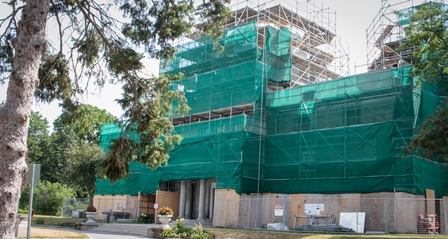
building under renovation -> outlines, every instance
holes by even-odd
[[[328,220],[331,213],[331,224],[338,224],[340,211],[366,211],[366,229],[378,231],[412,231],[416,225],[414,213],[408,221],[393,222],[400,212],[409,210],[398,205],[396,201],[367,203],[363,200],[372,198],[411,199],[440,198],[448,193],[448,175],[445,166],[406,153],[404,149],[423,120],[433,112],[444,94],[441,86],[413,87],[414,80],[409,74],[410,66],[399,67],[399,60],[388,63],[379,56],[387,53],[387,44],[372,55],[368,73],[347,77],[348,67],[347,54],[339,47],[335,34],[333,14],[315,6],[309,1],[292,5],[269,2],[251,5],[250,0],[232,5],[233,15],[227,23],[225,33],[220,42],[226,49],[218,54],[209,39],[197,39],[192,36],[180,39],[176,58],[159,71],[164,74],[183,72],[186,78],[173,84],[173,89],[184,92],[191,108],[187,115],[172,117],[176,132],[185,139],[170,153],[169,165],[154,170],[137,163],[131,163],[131,176],[113,184],[97,179],[97,199],[105,195],[128,195],[128,201],[138,205],[137,213],[155,213],[158,206],[168,205],[174,209],[175,216],[190,219],[211,219],[214,226],[233,226],[251,228],[260,228],[267,223],[279,221],[276,205],[282,205],[282,221],[291,228],[303,224],[311,225],[305,209],[310,205],[322,205],[318,214]],[[120,130],[115,124],[104,125],[101,131],[101,145],[106,151],[111,139],[119,136]],[[440,204],[423,202],[412,206],[417,214],[428,213],[441,208]],[[378,42],[384,42],[391,24],[382,24],[375,30],[380,32]],[[392,213],[388,216],[375,217],[379,212]],[[100,207],[100,212],[110,209]]]

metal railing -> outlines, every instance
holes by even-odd
[[[118,220],[125,220],[134,219],[139,216],[138,207],[138,202],[136,197],[129,196],[125,197],[121,196],[123,197],[101,198],[95,197],[93,204],[97,210],[97,214],[96,219],[101,220],[107,220],[108,216],[110,221]],[[63,217],[85,217],[84,212],[87,207],[89,203],[88,199],[82,198],[76,199],[68,199],[64,200],[63,207]]]

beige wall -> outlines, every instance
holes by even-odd
[[[295,217],[295,215],[302,216],[304,216],[305,206],[307,195],[305,194],[293,194],[295,195],[290,195],[291,203],[291,210],[289,216],[289,223],[285,225],[289,225],[290,228],[292,228],[294,223]],[[297,218],[297,223],[296,225],[304,224],[306,223],[306,219],[304,218]]]
[[[179,215],[180,192],[156,191],[156,204],[158,204],[158,209],[155,210],[157,215],[159,209],[163,207],[167,206],[173,209],[173,218],[177,218]]]
[[[240,203],[240,196],[234,190],[220,189],[216,189],[215,192],[214,208],[213,221],[213,226],[234,227],[238,226],[238,222]]]
[[[434,214],[436,213],[435,198],[435,191],[431,189],[426,189],[426,199],[427,199],[426,203],[427,213],[430,214]]]
[[[135,218],[138,211],[138,196],[121,195],[117,196],[107,195],[104,196],[100,195],[95,195],[94,198],[93,204],[97,209],[98,213],[96,219],[104,220],[106,216],[105,212],[110,212],[111,209],[114,212],[126,212],[131,214],[130,218]],[[117,208],[121,203],[121,209]]]
[[[394,210],[388,223],[393,226],[388,227],[388,232],[396,232],[400,229],[400,232],[417,233],[417,220],[418,214],[427,214],[425,206],[425,199],[423,195],[415,195],[399,192],[401,193],[394,193],[394,198],[398,200],[394,200]],[[403,198],[409,199],[404,201]]]
[[[320,214],[329,216],[333,215],[334,219],[331,223],[338,225],[341,212],[366,212],[365,227],[365,231],[380,231],[395,232],[399,230],[409,232],[416,232],[416,220],[417,212],[426,213],[425,208],[424,197],[405,193],[380,193],[358,194],[296,194],[292,195],[280,194],[264,194],[258,197],[255,195],[238,195],[233,190],[218,189],[215,195],[215,210],[213,220],[213,226],[236,226],[246,228],[255,228],[264,227],[269,223],[280,222],[292,229],[294,224],[295,215],[304,216],[305,204],[324,204],[324,210],[321,210]],[[284,217],[274,216],[275,204],[284,204]],[[306,218],[298,218],[296,227],[307,222]],[[317,220],[319,224],[328,222],[322,219]]]

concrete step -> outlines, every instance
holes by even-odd
[[[148,231],[152,228],[160,228],[163,226],[160,224],[143,224],[121,223],[99,223],[94,227],[89,227],[89,231],[107,232],[121,234],[125,234],[141,236],[148,236]],[[189,227],[194,227],[199,221],[205,227],[212,227],[212,219],[198,220],[187,219],[183,221],[185,225]],[[174,218],[171,223],[175,222]]]
[[[149,224],[132,224],[122,223],[116,224],[112,223],[110,224],[99,224],[98,227],[93,228],[88,230],[94,231],[105,232],[107,232],[121,234],[125,234],[141,236],[147,236],[148,230],[150,228]]]
[[[203,227],[212,227],[213,225],[213,220],[211,219],[198,220],[192,219],[186,219],[183,221],[186,226],[191,227],[195,227],[199,222],[201,223]],[[172,222],[175,221],[174,219]]]

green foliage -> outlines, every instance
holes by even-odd
[[[100,131],[101,125],[115,121],[115,117],[105,111],[93,106],[84,104],[77,105],[68,99],[62,102],[63,112],[54,122],[54,127],[55,131],[50,138],[48,153],[42,162],[42,167],[45,171],[43,177],[52,182],[61,182],[72,187],[76,190],[77,197],[88,197],[91,201],[96,188],[96,176],[100,169],[99,167],[105,158],[105,154],[98,145],[100,136]]]
[[[27,161],[33,163],[41,161],[43,156],[44,156],[45,152],[48,147],[48,141],[49,137],[48,132],[48,128],[49,128],[47,119],[43,118],[39,112],[31,112],[31,117],[29,126],[28,131],[27,146],[28,150],[27,155]]]
[[[61,213],[63,201],[65,199],[74,197],[74,190],[71,188],[59,183],[52,183],[42,180],[40,184],[35,185],[34,191],[33,202],[33,209],[35,210],[35,214],[44,215],[56,215]],[[28,203],[30,190],[30,186],[28,184],[22,192],[20,200],[19,208],[28,209]]]
[[[186,237],[191,233],[192,229],[186,226],[183,221],[184,221],[184,218],[180,218],[182,219],[176,219],[176,220],[173,226],[173,231],[181,237]]]
[[[231,15],[231,11],[224,5],[231,1],[213,0],[207,1],[209,2],[204,1],[201,5],[198,6],[198,14],[203,21],[202,30],[200,34],[203,37],[211,37],[214,41],[214,49],[218,49],[218,51],[222,51],[223,47],[219,45],[216,40],[220,38],[224,31],[224,24],[214,24],[220,22],[225,22]]]
[[[405,14],[399,14],[403,18],[409,18],[409,24],[405,28],[406,39],[403,44],[398,50],[400,51],[413,50],[412,57],[414,58],[412,63],[414,67],[412,73],[417,76],[420,76],[422,81],[426,83],[431,83],[440,81],[443,74],[448,74],[448,68],[447,64],[448,60],[448,29],[448,25],[446,24],[448,17],[447,5],[445,5],[442,1],[430,2],[420,5],[416,11],[410,11]]]
[[[34,222],[35,224],[42,225],[46,222],[45,221],[43,218],[37,218]]]
[[[81,222],[85,222],[87,220],[84,218],[72,218],[52,217],[44,216],[46,217],[40,217],[39,215],[35,215],[32,219],[32,224],[37,224],[36,221],[40,221],[43,222],[43,225],[55,226],[62,227],[71,227],[76,229],[77,227],[77,223]]]
[[[68,148],[66,153],[67,159],[66,166],[68,169],[66,174],[64,177],[64,182],[80,191],[84,192],[89,199],[91,200],[90,204],[92,204],[94,195],[96,188],[96,176],[105,157],[105,154],[101,148],[97,145],[90,145],[80,143],[82,144],[75,144]]]
[[[148,224],[154,223],[154,215],[148,215],[143,213],[141,214],[140,215],[137,220],[137,223],[141,223]]]
[[[58,32],[55,41],[45,47],[38,77],[37,87],[26,86],[33,90],[38,100],[48,102],[58,99],[64,100],[64,113],[55,123],[55,134],[48,139],[47,149],[42,152],[35,151],[39,159],[32,159],[42,164],[43,179],[57,183],[70,169],[66,167],[66,162],[70,161],[65,151],[75,143],[98,144],[99,125],[112,121],[104,118],[105,112],[97,113],[92,107],[71,103],[93,85],[101,87],[106,83],[123,83],[123,94],[119,102],[125,111],[122,136],[115,141],[108,159],[104,165],[103,173],[113,181],[127,175],[129,170],[125,165],[134,160],[154,168],[164,165],[168,162],[168,152],[181,140],[181,136],[172,134],[173,125],[167,117],[173,112],[184,114],[188,109],[183,93],[169,90],[169,85],[174,81],[182,79],[182,74],[170,76],[147,77],[143,71],[143,57],[159,58],[165,62],[173,58],[176,51],[172,44],[175,39],[190,34],[201,36],[210,36],[215,42],[215,47],[219,48],[218,39],[223,35],[224,25],[231,13],[225,6],[230,0],[205,0],[200,3],[190,0],[170,0],[136,1],[119,0],[111,1],[67,1],[49,1],[49,19],[57,25]],[[0,25],[6,26],[0,42],[0,73],[2,77],[7,75],[12,69],[14,54],[10,43],[17,34],[16,18],[29,2],[25,1],[9,1],[8,4],[14,12],[6,18],[0,20]],[[122,19],[117,20],[110,9],[118,10],[123,14]],[[128,138],[129,132],[134,132],[141,136],[139,140]],[[12,94],[7,97],[19,102],[23,100]],[[177,103],[176,108],[172,109],[172,103]],[[201,24],[193,26],[199,20]]]
[[[408,24],[405,28],[406,38],[403,45],[397,50],[402,51],[413,49],[413,66],[412,74],[418,76],[422,83],[427,83],[444,82],[448,73],[448,68],[447,64],[448,60],[448,25],[446,24],[448,20],[448,6],[441,1],[435,1],[419,5],[415,11],[409,11],[405,14],[401,14],[401,18],[409,18]],[[422,124],[419,129],[419,133],[412,138],[410,145],[406,148],[409,154],[416,153],[422,157],[441,162],[448,160],[448,125],[446,120],[448,115],[446,105],[442,108],[438,108],[436,112]]]
[[[79,38],[73,39],[74,43],[73,47],[77,49],[79,55],[77,60],[83,65],[90,67],[93,67],[99,57],[103,43],[102,43],[100,34],[94,28],[90,27],[92,28],[86,29],[85,34],[81,34]]]
[[[68,169],[65,165],[68,160],[67,157],[66,152],[72,145],[76,144],[76,138],[75,133],[68,129],[63,130],[58,132],[54,132],[48,139],[47,146],[44,151],[44,155],[36,162],[41,164],[41,180],[49,181],[53,183],[58,182],[63,183],[64,176],[68,173]]]
[[[204,231],[201,223],[195,224],[195,227],[191,228],[185,226],[183,217],[182,219],[177,219],[175,223],[172,226],[172,228],[164,228],[161,234],[160,235],[161,238],[180,238],[201,239],[209,239],[213,238],[213,234]]]
[[[175,143],[179,144],[182,139],[180,135],[170,134],[174,127],[171,122],[167,117],[171,115],[173,111],[180,114],[186,113],[188,107],[186,104],[186,99],[183,93],[169,90],[171,82],[176,80],[180,80],[184,75],[179,75],[162,75],[156,78],[141,80],[139,84],[125,84],[123,98],[118,101],[125,110],[124,116],[129,120],[122,123],[123,132],[120,137],[113,141],[108,157],[103,166],[103,173],[113,181],[117,180],[128,175],[129,171],[128,163],[133,160],[147,165],[153,169],[168,163],[169,153],[173,148]],[[138,139],[130,137],[131,132],[135,132],[139,135]],[[175,100],[178,106],[174,109],[172,108]]]
[[[438,107],[435,113],[431,117],[427,118],[424,122],[419,128],[419,133],[412,138],[410,144],[407,148],[408,153],[412,154],[414,149],[420,157],[422,157],[440,162],[444,162],[448,161],[448,117],[448,111],[446,107],[448,107],[448,99],[445,103],[444,107]]]
[[[29,211],[28,209],[23,209],[19,208],[18,213],[21,214],[28,215]]]
[[[160,238],[179,238],[179,236],[176,232],[175,233],[173,229],[169,228],[164,228],[161,234],[160,233]]]
[[[192,229],[190,235],[189,233],[189,238],[192,239],[209,239],[213,238],[213,235],[211,233],[205,232],[204,231],[201,223],[199,222],[199,223],[194,225],[196,226]]]
[[[69,76],[69,68],[67,60],[63,56],[59,55],[51,55],[47,54],[42,57],[42,61],[39,70],[39,77],[38,75],[40,81],[35,92],[36,99],[40,101],[49,103],[55,100],[61,100],[66,99],[70,97],[72,93],[72,89],[71,80]]]
[[[77,141],[89,144],[98,144],[100,136],[100,129],[102,125],[116,121],[116,118],[105,110],[100,109],[94,106],[86,104],[76,104],[69,100],[65,100],[61,105],[63,110],[62,114],[54,121],[54,128],[56,132],[60,132],[64,130],[64,129],[68,129],[73,132]]]
[[[10,42],[14,37],[15,39],[15,30],[14,28],[10,30],[5,32],[3,36],[0,40],[0,84],[4,84],[6,79],[10,76],[9,75],[4,73],[8,73],[12,70],[11,66],[13,61],[14,51],[10,44]],[[2,75],[6,75],[6,77],[1,77]]]

